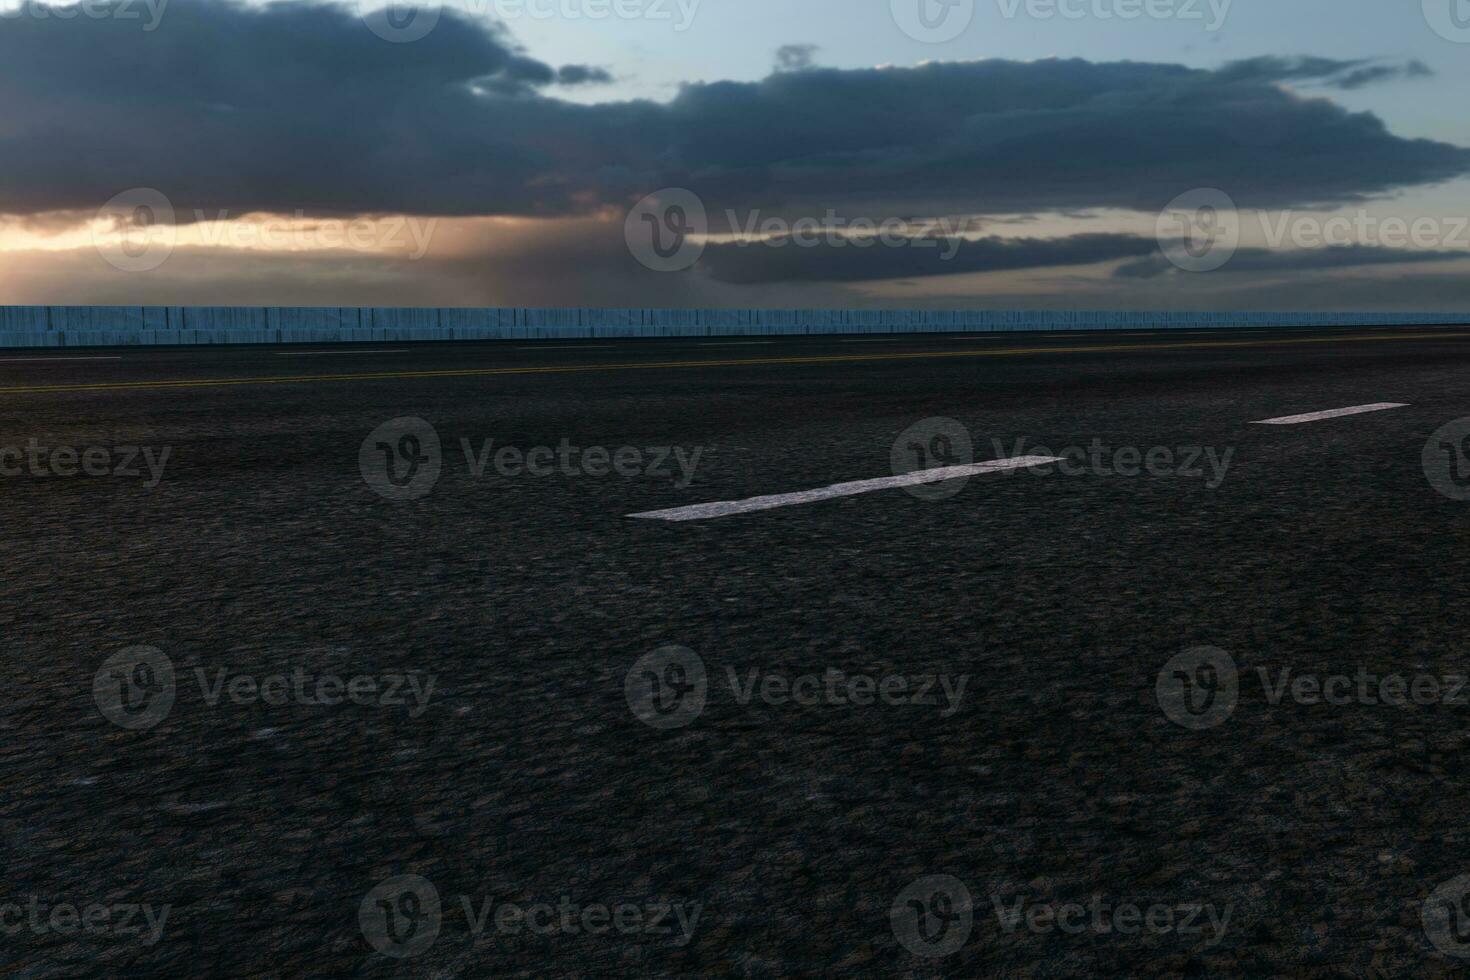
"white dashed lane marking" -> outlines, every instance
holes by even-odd
[[[804,504],[885,490],[926,484],[1059,462],[1061,457],[1027,456],[967,465],[920,470],[898,476],[837,484],[819,489],[757,497],[739,501],[717,502],[628,515],[632,518],[680,522],[710,519]]]
[[[1405,403],[1376,403],[1372,404],[1322,411],[1259,421],[1251,423],[1261,425],[1292,425],[1401,408],[1410,407]]]

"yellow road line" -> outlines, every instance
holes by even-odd
[[[723,359],[440,370],[141,381],[2,387],[0,394],[18,394],[165,389],[411,379],[485,377],[637,370],[656,370],[725,367],[812,365],[934,359],[1008,357],[1059,354],[1220,349],[1436,339],[1470,338],[1470,333],[1438,333],[1319,337],[1269,340],[1205,341],[1178,343],[1007,348],[980,350]]]

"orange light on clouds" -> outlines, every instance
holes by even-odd
[[[235,219],[200,220],[185,224],[159,224],[112,214],[70,219],[58,215],[42,221],[0,221],[0,252],[63,252],[83,249],[140,248],[167,246],[174,249],[218,249],[228,251],[279,253],[351,252],[418,260],[429,254],[444,219],[401,215],[342,218],[310,218],[299,215],[251,214]]]

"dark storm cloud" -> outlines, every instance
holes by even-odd
[[[1059,238],[987,238],[975,240],[921,236],[884,245],[871,238],[863,247],[846,238],[799,243],[789,238],[741,244],[723,243],[707,247],[700,263],[714,281],[743,285],[779,282],[852,282],[1075,266],[1129,259],[1111,273],[1114,279],[1146,280],[1181,272],[1161,253],[1155,238],[1134,235],[1088,233]],[[1221,272],[1263,273],[1318,272],[1357,267],[1470,260],[1467,251],[1417,251],[1376,246],[1359,245],[1290,250],[1240,248]]]
[[[1470,259],[1470,254],[1465,251],[1421,251],[1365,245],[1327,247],[1315,249],[1277,250],[1258,248],[1242,248],[1235,253],[1222,271],[1260,273],[1318,271],[1375,265],[1386,265],[1449,261]],[[1156,254],[1119,267],[1113,273],[1116,278],[1149,279],[1177,272],[1177,268],[1162,255]]]
[[[812,44],[788,44],[780,47],[776,52],[775,67],[776,71],[799,71],[808,69],[813,66],[815,53],[819,50],[819,46]]]
[[[1417,59],[1401,63],[1388,63],[1373,59],[1338,60],[1316,57],[1292,57],[1264,56],[1229,63],[1216,74],[1228,82],[1307,82],[1345,90],[1354,90],[1373,84],[1400,79],[1434,77],[1434,71]]]
[[[908,70],[816,71],[776,75],[756,84],[723,83],[688,87],[670,108],[677,127],[679,157],[709,196],[724,199],[775,188],[788,197],[810,200],[838,194],[881,200],[944,200],[954,209],[1023,211],[1106,206],[1154,210],[1184,190],[1207,186],[1223,188],[1243,206],[1266,207],[1340,203],[1404,186],[1441,180],[1467,172],[1470,152],[1447,144],[1395,137],[1373,114],[1352,113],[1326,100],[1298,98],[1263,72],[1189,70],[1181,66],[1053,60],[1030,63],[1000,61],[931,64]]]
[[[1433,78],[1435,73],[1420,61],[1415,60],[1400,66],[1392,65],[1378,65],[1359,68],[1345,74],[1335,81],[1335,86],[1345,90],[1353,90],[1383,81],[1401,78]]]
[[[603,68],[594,66],[572,65],[561,66],[557,73],[557,81],[561,84],[567,86],[604,84],[611,83],[614,79],[611,73]]]
[[[506,34],[446,10],[434,32],[414,43],[389,43],[375,36],[350,7],[298,2],[252,7],[219,0],[171,4],[157,29],[147,33],[127,19],[0,19],[0,211],[21,214],[67,209],[91,211],[123,189],[148,186],[164,192],[185,217],[201,211],[401,212],[444,215],[576,215],[630,202],[661,186],[691,187],[717,215],[725,208],[756,207],[792,214],[851,205],[876,218],[905,214],[1008,213],[1111,207],[1153,210],[1184,190],[1213,185],[1252,207],[1325,205],[1450,178],[1470,171],[1470,151],[1442,143],[1396,137],[1374,116],[1290,93],[1279,82],[1347,79],[1364,64],[1303,59],[1238,63],[1213,72],[1175,65],[1065,60],[928,64],[910,69],[780,71],[759,82],[688,85],[670,103],[624,102],[588,106],[548,97],[546,87],[594,70],[571,66],[568,75],[521,52]]]
[[[876,238],[861,240],[838,238],[817,242],[782,239],[741,244],[724,243],[707,247],[700,263],[716,281],[738,284],[781,282],[851,282],[1088,264],[1147,255],[1158,249],[1155,239],[1125,234],[1085,234],[1057,239],[966,239],[927,237],[896,239],[885,245]]]
[[[558,158],[578,157],[580,107],[537,95],[544,86],[609,81],[604,69],[573,64],[559,69],[524,54],[504,33],[473,22],[447,8],[429,36],[412,43],[390,43],[375,35],[351,7],[298,2],[255,7],[220,0],[172,4],[152,33],[123,18],[0,18],[0,211],[91,210],[128,187],[161,189],[181,212],[275,210],[473,214],[571,210],[554,180]],[[547,176],[552,184],[535,194],[526,189]]]

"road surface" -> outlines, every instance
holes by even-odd
[[[514,343],[10,352],[0,356],[0,513],[4,519],[0,835],[0,968],[24,978],[115,971],[439,976],[623,974],[860,975],[1452,974],[1459,966],[1469,801],[1470,462],[1462,457],[1470,419],[1470,329]]]

